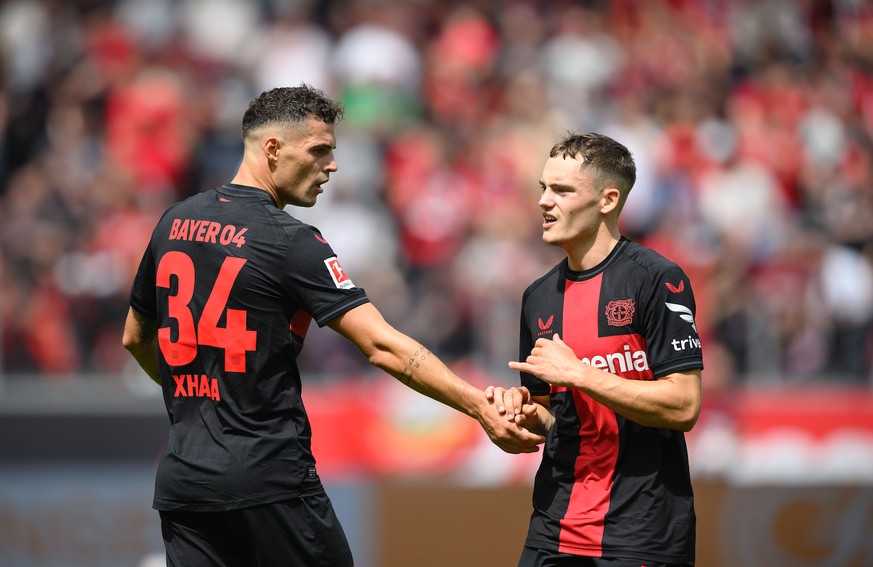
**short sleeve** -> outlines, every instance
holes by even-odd
[[[152,252],[151,245],[146,248],[140,263],[132,285],[129,302],[132,308],[142,314],[153,318],[157,318],[157,298],[155,288],[155,279],[156,275],[155,262]]]
[[[703,368],[702,347],[696,322],[696,305],[690,280],[680,267],[672,264],[655,274],[651,296],[642,304],[647,307],[644,315],[645,327],[645,338],[649,354],[651,368],[656,378],[679,371]]]
[[[345,272],[339,259],[328,243],[315,228],[304,225],[295,231],[287,255],[283,281],[283,285],[320,327],[351,309],[369,301],[364,290],[355,285],[350,275]]]

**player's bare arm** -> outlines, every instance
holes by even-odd
[[[476,419],[496,445],[506,452],[515,453],[538,452],[538,447],[545,439],[501,417],[480,390],[462,379],[449,370],[442,361],[413,339],[395,329],[385,321],[380,312],[371,304],[367,303],[351,310],[331,321],[328,325],[355,345],[367,358],[372,365],[383,370],[414,390]]]
[[[160,385],[161,381],[159,369],[159,358],[157,332],[157,322],[130,307],[123,332],[122,344],[133,356],[138,363],[153,381]]]
[[[509,362],[510,368],[532,374],[550,384],[578,389],[624,417],[645,426],[690,431],[696,423],[701,408],[701,370],[672,373],[653,381],[629,380],[581,362],[557,334],[551,340],[539,339],[524,362]]]

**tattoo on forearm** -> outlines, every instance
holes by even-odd
[[[409,385],[413,378],[416,370],[420,368],[422,362],[424,362],[432,354],[424,346],[420,345],[418,349],[412,353],[403,369],[400,372],[399,380],[405,385]]]

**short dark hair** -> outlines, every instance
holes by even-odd
[[[551,148],[549,157],[579,158],[582,163],[582,168],[591,168],[595,170],[598,184],[602,188],[609,184],[614,184],[621,192],[623,203],[634,184],[636,179],[636,166],[630,151],[622,144],[607,136],[592,132],[586,133],[568,132],[565,137]]]
[[[252,131],[263,126],[273,124],[301,124],[311,117],[333,125],[342,119],[344,111],[342,103],[331,98],[318,89],[306,84],[300,86],[275,88],[264,92],[251,101],[243,117],[242,124],[242,134],[244,139],[248,137]]]

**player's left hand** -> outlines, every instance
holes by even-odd
[[[558,334],[554,334],[550,340],[542,338],[537,340],[533,349],[523,362],[510,361],[508,365],[511,369],[531,374],[546,382],[557,386],[574,387],[578,386],[574,380],[578,374],[580,363],[573,350],[562,340]]]
[[[533,432],[512,420],[508,420],[505,415],[499,414],[493,400],[488,399],[483,395],[480,408],[476,417],[482,427],[493,443],[507,453],[528,453],[540,451],[538,445],[545,442],[545,436]]]

